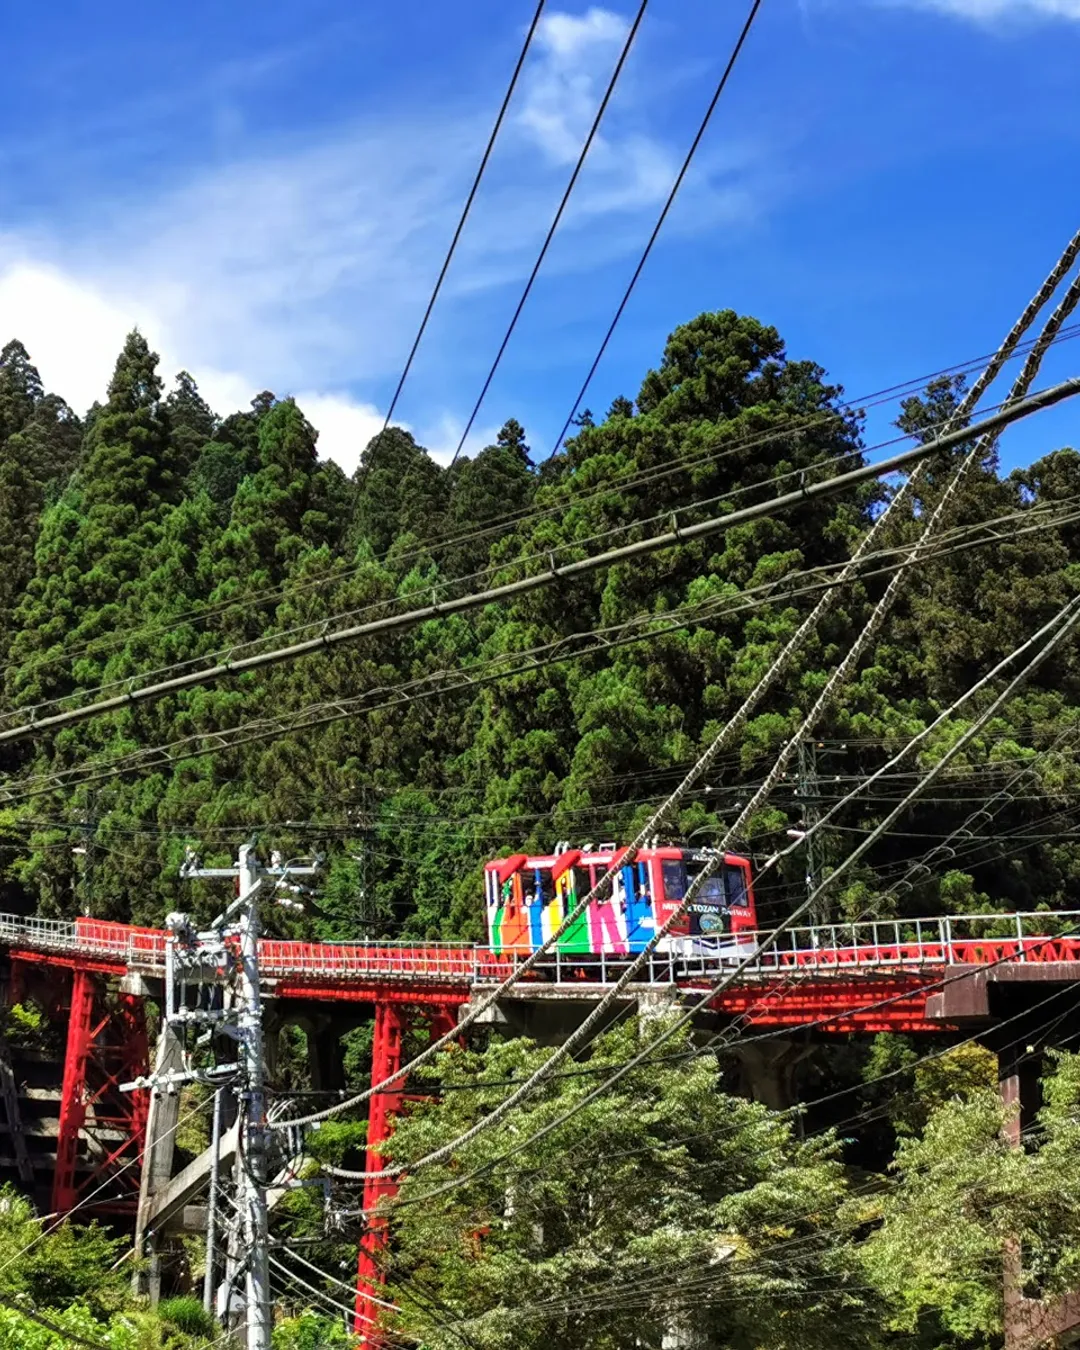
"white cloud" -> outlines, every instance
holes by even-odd
[[[149,327],[146,309],[111,298],[65,274],[56,267],[12,258],[0,272],[0,345],[17,336],[27,347],[48,388],[62,394],[80,413],[102,396],[125,337],[133,326]]]
[[[517,125],[553,164],[565,168],[576,161],[630,28],[626,17],[595,6],[581,16],[555,11],[541,21],[536,38],[538,60],[528,69]],[[642,130],[620,126],[620,115],[636,105],[632,68],[633,50],[592,146],[584,175],[571,204],[570,215],[578,220],[607,212],[634,210],[663,200],[676,173],[676,160],[666,145]],[[634,48],[643,40],[639,30]]]
[[[581,17],[565,13],[552,13],[542,20],[535,40],[540,59],[528,74],[518,123],[530,133],[547,157],[556,164],[572,164],[577,158],[586,132],[594,117],[604,83],[627,34],[628,24],[620,15],[594,7]]]
[[[199,172],[175,173],[167,189],[125,196],[110,187],[99,200],[85,200],[72,221],[56,214],[46,229],[29,219],[0,239],[0,343],[20,336],[51,387],[81,412],[103,395],[124,335],[137,325],[161,354],[163,378],[190,369],[211,406],[226,415],[263,389],[293,392],[320,431],[320,452],[350,470],[382,417],[365,391],[396,379],[489,127],[488,116],[429,106],[411,114],[380,114],[300,144],[279,139],[272,152],[252,150]],[[478,297],[520,280],[531,263],[565,176],[570,143],[576,155],[628,28],[624,17],[596,6],[580,15],[556,12],[545,18],[516,121],[466,231],[402,407],[437,458],[448,459],[459,433],[454,407],[459,387],[470,402],[482,371],[496,319]],[[663,197],[674,173],[673,154],[642,123],[641,99],[627,71],[564,223],[568,245],[554,251],[548,271],[584,273],[641,244],[640,212]],[[686,192],[695,196],[694,224],[751,212],[730,185],[747,173],[744,162],[703,174]],[[417,407],[424,380],[455,392]],[[467,440],[466,454],[490,442],[496,427],[485,426]],[[486,310],[481,338],[466,325],[481,307]]]
[[[103,398],[118,353],[131,327],[139,327],[161,356],[160,370],[166,385],[180,368],[190,368],[210,406],[223,413],[247,406],[261,387],[244,376],[183,359],[170,340],[164,322],[143,302],[107,295],[53,267],[27,262],[11,262],[0,270],[1,344],[17,335],[30,352],[47,388],[61,393],[81,413],[96,399]],[[320,456],[333,459],[351,474],[367,442],[382,426],[383,416],[373,405],[354,401],[345,395],[307,392],[297,395],[298,401],[319,433]]]
[[[992,23],[1005,20],[1048,18],[1080,20],[1080,0],[886,0],[892,4],[902,4],[915,8],[930,10],[982,23]]]
[[[438,420],[418,433],[418,440],[428,448],[433,459],[445,466],[450,464],[461,438],[464,421],[448,413],[444,413]],[[466,438],[461,451],[461,457],[470,458],[489,445],[493,444],[500,426],[496,423],[478,427],[474,427]]]
[[[353,473],[367,444],[383,428],[384,416],[373,404],[357,402],[342,394],[298,393],[296,399],[307,418],[319,432],[318,447],[320,457],[332,459],[348,474]]]

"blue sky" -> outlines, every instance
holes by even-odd
[[[322,433],[322,448],[351,470],[391,393],[534,6],[531,0],[417,0],[398,6],[328,0],[195,0],[184,7],[60,0],[51,5],[5,7],[5,81],[0,87],[0,341],[20,335],[51,385],[81,409],[101,393],[124,332],[136,322],[162,353],[168,374],[187,366],[221,413],[265,387],[297,395]],[[616,393],[633,394],[673,326],[705,308],[733,307],[778,325],[792,355],[816,358],[855,396],[991,351],[1080,221],[1080,0],[768,0],[687,184],[586,402],[601,413]],[[524,423],[539,455],[556,435],[744,17],[742,0],[654,0],[574,202],[477,424],[480,444],[511,414]],[[553,1],[448,285],[399,408],[399,416],[438,454],[456,441],[560,193],[631,14],[629,4],[581,5]],[[1080,439],[1076,411],[1067,406],[1011,432],[1001,448],[1008,465]],[[1080,369],[1080,342],[1052,354],[1043,382]],[[888,435],[888,412],[872,417],[868,437]]]

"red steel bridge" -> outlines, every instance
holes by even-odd
[[[753,1027],[812,1028],[822,1032],[939,1032],[991,1014],[986,995],[989,983],[1080,979],[1080,910],[868,922],[788,930],[709,1003],[713,1013]],[[67,1029],[53,1208],[65,1212],[81,1198],[73,1170],[83,1130],[105,1124],[122,1128],[128,1137],[99,1158],[89,1185],[141,1150],[146,1112],[144,1091],[123,1094],[126,1107],[103,1108],[119,1084],[149,1072],[144,1002],[165,970],[166,932],[85,918],[68,921],[0,915],[0,943],[11,959],[10,997],[15,1001],[34,970],[67,983]],[[373,1004],[379,1023],[407,1022],[412,1009],[445,1018],[513,973],[517,958],[473,944],[389,942],[311,943],[267,938],[260,943],[260,966],[267,995],[275,999]],[[629,958],[567,956],[556,952],[509,991],[507,1000],[586,1003],[598,999],[622,973]],[[626,993],[632,999],[647,991],[667,991],[675,998],[697,998],[732,967],[732,958],[656,952]],[[376,1054],[375,1081],[382,1081],[401,1066],[388,1045]]]
[[[865,922],[789,929],[764,951],[765,933],[746,937],[750,963],[706,1004],[712,1018],[748,1027],[835,1034],[888,1031],[916,1033],[992,1028],[1003,1006],[1015,1007],[1022,990],[1080,983],[1080,911]],[[137,1207],[149,1107],[147,1090],[120,1092],[120,1085],[150,1072],[146,1003],[160,997],[169,935],[157,930],[86,918],[67,921],[0,915],[0,948],[9,960],[7,996],[14,1003],[30,992],[67,1022],[50,1204],[53,1211],[133,1215]],[[422,1018],[434,1037],[455,1026],[461,1009],[511,976],[519,958],[478,945],[410,942],[311,943],[267,938],[260,943],[260,969],[269,1009],[370,1005],[375,1014],[372,1083],[387,1081],[401,1068],[404,1034]],[[509,989],[499,1007],[573,1011],[596,1003],[625,969],[630,958],[553,954]],[[662,996],[677,1005],[698,1000],[735,967],[730,950],[726,956],[656,952],[623,995],[628,1000]],[[370,1099],[368,1171],[380,1165],[378,1152],[405,1097],[401,1084]],[[357,1314],[362,1320],[377,1312],[379,1230],[372,1228],[362,1243]],[[18,1134],[10,1058],[0,1054],[0,1096],[8,1107],[12,1143]],[[364,1209],[373,1210],[388,1183],[373,1182],[366,1187]],[[23,1145],[12,1161],[25,1181],[28,1169]]]

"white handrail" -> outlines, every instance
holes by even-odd
[[[1026,962],[1036,957],[1041,942],[1055,941],[1046,931],[1049,921],[1071,930],[1080,957],[1080,910],[1023,912],[866,921],[787,929],[783,942],[762,953],[749,969],[756,974],[798,968],[834,973],[852,967],[915,967],[979,963],[984,950],[1010,951],[1015,959]],[[263,973],[272,978],[357,978],[442,980],[464,985],[499,982],[519,961],[516,953],[499,954],[477,944],[396,940],[342,943],[313,943],[271,938],[261,942]],[[0,914],[0,944],[58,953],[79,952],[117,961],[130,968],[163,968],[165,932],[94,920],[78,921]],[[658,951],[648,967],[651,982],[670,984],[677,979],[720,974],[772,935],[760,931],[723,939],[720,948],[679,948],[684,939],[674,939],[670,951]],[[556,951],[551,960],[557,982],[575,980],[579,971],[603,984],[618,976],[626,959],[617,954],[572,955]]]

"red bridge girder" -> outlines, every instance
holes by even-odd
[[[73,971],[52,1200],[53,1211],[66,1214],[78,1205],[97,1212],[133,1213],[137,1202],[148,1109],[148,1093],[144,1090],[120,1092],[120,1084],[148,1071],[149,1051],[143,999],[123,992],[112,995],[98,972],[77,968]],[[90,1166],[80,1169],[80,1143],[84,1134],[88,1137]]]

